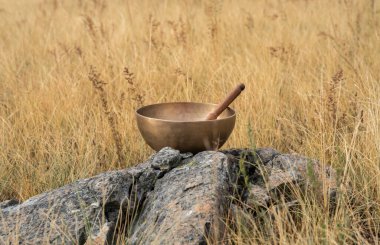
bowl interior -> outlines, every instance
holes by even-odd
[[[173,103],[165,103],[150,105],[141,108],[137,110],[138,114],[145,117],[163,120],[172,121],[184,122],[199,121],[205,121],[206,116],[218,105],[212,104],[201,103],[185,102],[175,102]],[[235,113],[231,108],[227,108],[218,118],[217,120],[233,117]]]

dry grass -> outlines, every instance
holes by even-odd
[[[109,169],[123,168],[142,161],[151,153],[138,133],[134,119],[134,110],[142,103],[147,104],[168,101],[216,102],[237,83],[244,82],[248,88],[233,106],[238,112],[237,125],[225,148],[247,146],[252,140],[258,146],[270,146],[286,152],[297,152],[320,159],[325,164],[332,164],[340,174],[341,191],[351,187],[351,195],[342,194],[335,212],[326,211],[318,198],[300,198],[303,213],[293,224],[286,213],[273,213],[278,218],[259,226],[251,218],[237,231],[231,231],[231,236],[238,242],[295,244],[318,243],[372,243],[379,238],[380,224],[380,39],[380,3],[374,0],[352,1],[300,1],[250,0],[232,1],[106,1],[102,0],[82,1],[31,1],[27,0],[11,1],[1,0],[0,20],[0,200],[15,198],[23,200],[39,193]],[[98,68],[93,74],[106,83],[95,89],[88,78],[91,65]],[[254,138],[248,137],[250,130]]]

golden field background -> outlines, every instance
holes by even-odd
[[[332,212],[326,209],[326,199],[311,198],[301,199],[302,218],[294,223],[286,213],[280,215],[264,229],[253,220],[245,220],[243,225],[229,232],[236,243],[276,243],[287,244],[325,243],[334,244],[351,243],[374,244],[380,235],[380,2],[375,0],[313,1],[288,0],[190,1],[148,0],[124,1],[80,0],[52,1],[23,0],[15,1],[0,0],[0,201],[12,198],[24,200],[34,195],[107,170],[124,168],[141,162],[152,153],[139,134],[134,118],[134,110],[141,105],[170,101],[217,102],[238,83],[246,83],[246,89],[232,107],[237,110],[237,123],[233,133],[224,148],[233,147],[269,146],[285,152],[296,152],[321,160],[323,164],[331,164],[339,173],[340,193],[337,209]],[[99,93],[88,77],[92,65],[105,83],[103,92]],[[119,148],[115,147],[115,131],[120,139]],[[109,112],[104,113],[104,99]]]

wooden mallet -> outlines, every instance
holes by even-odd
[[[243,84],[239,84],[224,100],[219,104],[217,106],[214,110],[207,115],[206,120],[213,120],[217,119],[220,114],[235,100],[237,96],[239,96],[241,92],[245,89],[245,85]]]

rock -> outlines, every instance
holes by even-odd
[[[259,162],[257,162],[259,159],[260,163],[265,164],[270,161],[275,157],[280,154],[279,152],[274,149],[270,148],[258,148],[254,150],[247,148],[241,149],[234,148],[230,149],[221,151],[222,153],[231,155],[240,159],[244,156],[244,160],[252,164],[256,164]]]
[[[181,161],[182,157],[179,151],[177,150],[171,149],[170,147],[166,147],[162,149],[154,156],[152,166],[154,169],[161,170],[166,172],[179,165],[180,161]]]
[[[149,193],[142,209],[143,210],[132,230],[131,244],[206,244],[206,237],[212,233],[219,238],[222,234],[215,234],[221,230],[222,223],[220,219],[224,213],[228,211],[228,195],[231,191],[231,184],[234,180],[234,174],[230,170],[230,163],[228,158],[223,154],[215,152],[202,152],[195,156],[184,165],[169,172],[162,178],[157,181],[153,191]]]
[[[244,149],[240,149],[232,148],[234,149],[230,149],[222,151],[221,152],[225,154],[233,156],[236,159],[243,162],[248,175],[253,176],[256,169],[259,164],[264,165],[273,159],[278,155],[280,154],[279,152],[271,148],[258,148],[255,150],[250,149],[246,148]]]
[[[301,180],[302,179],[297,177],[300,175],[294,174],[294,172],[288,171],[284,171],[278,168],[273,168],[270,173],[267,183],[268,189],[269,191],[273,191],[282,187],[292,185],[290,184],[295,184],[296,182]]]
[[[87,179],[83,179],[57,189],[37,195],[22,203],[15,200],[0,202],[0,244],[115,244],[118,233],[128,231],[124,236],[129,235],[128,243],[137,244],[204,244],[211,241],[220,242],[224,239],[224,217],[230,210],[237,218],[252,214],[245,212],[247,206],[258,207],[281,208],[280,197],[284,195],[289,185],[314,186],[322,191],[326,189],[333,198],[336,189],[335,172],[331,167],[321,166],[318,161],[297,155],[282,154],[270,148],[259,148],[254,151],[249,149],[234,149],[217,152],[213,151],[201,152],[194,156],[190,153],[185,153],[166,147],[150,157],[147,161],[129,169],[107,172]],[[286,199],[285,207],[296,207],[296,200]],[[232,204],[230,197],[240,201]],[[327,188],[319,188],[322,181]]]
[[[268,191],[264,188],[258,185],[253,185],[249,188],[248,192],[249,194],[248,195],[247,202],[246,202],[249,207],[267,207],[270,201],[271,201],[271,197],[269,196]]]
[[[2,203],[0,213],[0,244],[16,243],[29,244],[54,243],[61,244],[83,244],[90,238],[97,240],[103,239],[109,243],[113,240],[115,224],[120,223],[119,216],[120,212],[128,214],[133,213],[139,203],[152,188],[158,176],[162,176],[162,171],[153,169],[151,160],[129,169],[104,173],[91,178],[80,180],[55,190],[38,195],[20,204],[14,201],[9,201]],[[171,149],[164,149],[155,156],[170,155],[175,151]]]
[[[96,233],[104,223],[108,221],[109,217],[107,212],[103,212],[103,208],[107,209],[108,205],[119,206],[128,201],[129,191],[133,183],[133,176],[129,174],[126,170],[104,173],[94,177],[77,181],[72,184],[63,187],[34,197],[18,205],[9,206],[0,211],[1,222],[2,226],[0,230],[0,243],[5,244],[13,243],[28,244],[43,244],[47,243],[66,244],[72,244],[74,243],[83,244],[91,234]]]
[[[16,205],[20,204],[20,201],[13,199],[9,200],[7,200],[0,203],[0,210],[3,209]]]
[[[260,206],[266,206],[263,204],[275,203],[281,200],[281,197],[285,197],[288,203],[294,203],[296,198],[291,196],[291,188],[312,185],[317,185],[318,191],[322,192],[324,190],[320,184],[325,183],[327,193],[333,202],[336,194],[336,175],[335,170],[328,166],[323,167],[318,161],[298,155],[292,154],[276,154],[270,153],[269,155],[274,157],[270,160],[271,157],[267,157],[265,165],[255,174],[260,177],[252,180],[253,187],[247,190],[248,193],[246,202],[253,207]]]
[[[106,241],[112,241],[112,236],[111,238],[112,233],[110,232],[111,230],[113,231],[115,227],[115,225],[113,222],[109,222],[104,224],[103,225],[97,234],[91,234],[87,239],[85,243],[85,245],[103,245],[109,243]]]
[[[181,153],[181,155],[182,159],[186,159],[192,157],[193,155],[193,153],[189,152],[185,153]]]
[[[278,151],[272,148],[258,148],[256,151],[256,153],[258,157],[259,158],[261,163],[265,165],[270,161],[280,154]]]
[[[329,166],[323,166],[316,160],[304,157],[299,155],[293,154],[283,154],[276,157],[272,160],[272,167],[281,169],[288,174],[288,178],[287,179],[291,178],[293,182],[303,182],[306,184],[313,185],[318,184],[315,182],[324,183],[328,190],[332,191],[337,188],[336,183],[336,171]],[[271,174],[274,175],[278,175],[278,172]]]

